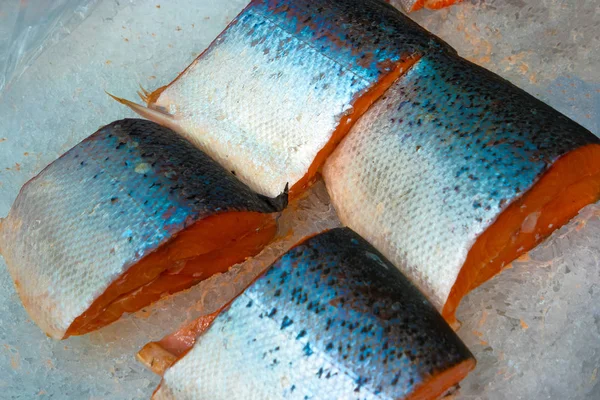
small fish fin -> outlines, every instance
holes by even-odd
[[[284,190],[281,194],[273,198],[261,195],[274,209],[276,211],[283,211],[288,205],[289,183],[286,183]]]
[[[139,88],[140,86],[140,91],[137,91],[137,93],[141,100],[146,104],[148,104],[149,98],[151,94],[151,92],[147,91],[140,83]]]
[[[176,131],[180,131],[180,127],[178,123],[172,115],[140,105],[129,100],[117,97],[107,92],[106,93],[116,101],[128,107],[139,115],[145,118],[161,125],[167,127]]]

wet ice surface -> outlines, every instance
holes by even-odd
[[[132,114],[107,98],[103,89],[133,99],[139,84],[151,89],[167,83],[192,61],[243,7],[246,0],[213,0],[125,1],[105,0],[75,32],[46,53],[0,96],[0,216],[5,216],[21,185],[64,152],[104,124]],[[463,383],[458,399],[569,399],[600,398],[598,375],[600,364],[600,206],[592,206],[530,254],[531,261],[515,262],[512,267],[468,296],[457,312],[464,325],[459,333],[479,359],[478,369]],[[337,225],[321,183],[310,195],[282,216],[281,241],[244,266],[163,301],[90,335],[59,342],[46,338],[28,318],[19,301],[2,260],[0,265],[0,398],[123,399],[148,398],[160,380],[135,361],[134,354],[146,342],[156,340],[200,314],[212,312],[238,292],[287,247],[306,234]],[[439,12],[419,11],[412,17],[453,45],[462,55],[498,73],[547,102],[596,133],[600,132],[599,8],[595,0],[568,2],[557,0],[467,0],[462,4]]]
[[[600,365],[600,228],[600,205],[592,205],[584,209],[579,216],[557,232],[548,240],[493,279],[468,295],[459,308],[458,317],[464,323],[458,333],[478,359],[477,369],[462,385],[461,395],[466,399],[478,399],[482,397],[497,399],[600,399],[600,386],[598,376]]]

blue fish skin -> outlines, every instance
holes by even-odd
[[[24,186],[0,229],[0,247],[23,303],[33,320],[52,337],[61,339],[75,318],[82,314],[107,287],[137,262],[195,222],[216,214],[237,211],[272,213],[282,210],[287,204],[287,194],[272,200],[255,193],[203,153],[172,131],[149,121],[133,119],[126,119],[109,124],[83,141],[47,167]]]
[[[374,82],[392,70],[394,64],[407,58],[438,51],[446,51],[454,53],[453,49],[439,38],[430,33],[390,5],[378,0],[254,0],[246,10],[259,13],[267,20],[284,29],[297,39],[315,48],[323,55],[336,61],[364,79]]]
[[[439,314],[414,285],[375,249],[350,229],[339,228],[314,236],[290,250],[216,318],[211,327],[198,338],[194,348],[168,370],[156,395],[156,399],[334,399],[402,399],[410,395],[430,378],[462,363],[474,365],[473,356]]]

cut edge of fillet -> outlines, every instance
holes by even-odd
[[[442,311],[443,316],[455,329],[459,326],[455,313],[462,298],[469,292],[499,273],[513,261],[533,248],[577,215],[582,208],[600,199],[600,144],[589,144],[568,152],[555,161],[530,189],[507,206],[498,217],[476,240],[471,248],[446,301]]]

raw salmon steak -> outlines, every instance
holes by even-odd
[[[449,321],[453,322],[456,306],[465,294],[496,274],[506,265],[533,247],[573,217],[584,206],[600,198],[600,141],[596,136],[550,107],[492,73],[452,54],[433,53],[420,59],[360,120],[328,160],[322,171],[333,203],[342,222],[364,237],[410,277]]]
[[[298,193],[310,183],[320,166],[349,128],[390,85],[426,51],[450,48],[406,17],[395,8],[379,0],[254,0],[198,58],[169,85],[144,96],[150,109],[126,102],[137,112],[180,133],[228,169],[234,170],[242,181],[263,195],[277,196],[289,182],[291,196]]]
[[[139,355],[149,365],[167,369],[153,399],[210,399],[215,400],[256,399],[434,399],[451,389],[475,367],[473,356],[436,310],[410,281],[380,253],[357,234],[346,228],[338,228],[315,236],[294,247],[277,261],[221,313],[197,324],[192,337],[189,329],[146,346]]]
[[[47,167],[23,187],[7,217],[0,227],[0,248],[21,299],[30,316],[49,336],[58,339],[91,331],[118,319],[123,313],[135,311],[167,294],[184,289],[257,253],[270,241],[276,232],[275,216],[287,203],[287,194],[273,200],[255,193],[199,150],[170,130],[149,121],[128,119],[111,123],[83,141]]]

